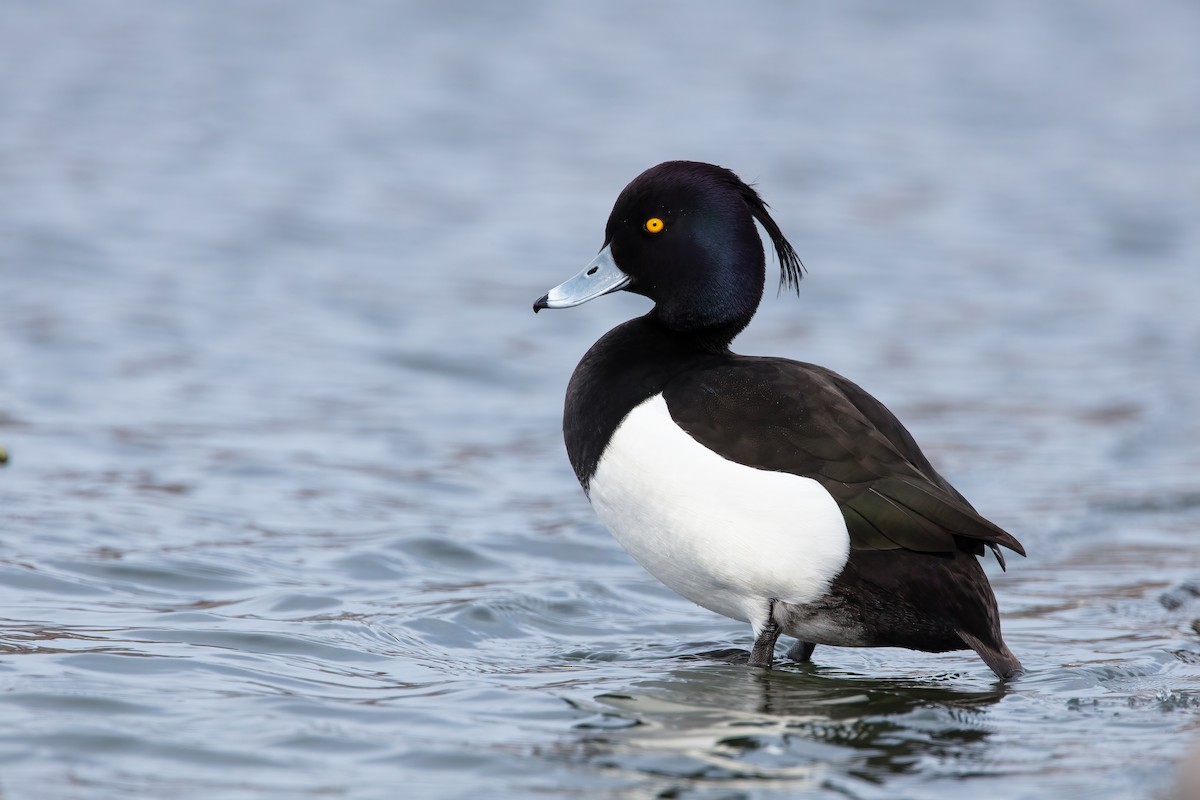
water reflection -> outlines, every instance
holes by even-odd
[[[728,788],[742,780],[769,780],[787,783],[792,790],[832,781],[858,780],[876,784],[893,775],[909,773],[932,761],[964,765],[985,762],[989,731],[987,710],[1009,692],[1000,684],[984,690],[962,689],[951,675],[922,681],[865,679],[814,666],[768,671],[697,663],[633,685],[628,691],[598,695],[589,709],[593,715],[577,725],[574,757],[622,771],[690,782],[718,781]]]

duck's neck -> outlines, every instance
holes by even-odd
[[[749,323],[754,311],[735,319],[680,329],[655,313],[657,307],[643,318],[646,322],[646,329],[653,330],[655,334],[672,343],[673,347],[683,351],[691,350],[707,353],[727,353],[732,341]]]

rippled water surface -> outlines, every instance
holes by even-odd
[[[0,441],[11,457],[0,475],[0,780],[3,797],[602,797],[757,798],[1164,797],[1200,731],[1200,12],[1190,1],[995,2],[976,4],[596,4],[6,3],[0,10]],[[645,166],[679,157],[721,162],[757,183],[810,270],[799,298],[768,296],[737,350],[814,360],[847,374],[888,403],[974,505],[1023,540],[1031,556],[993,575],[1009,642],[1030,675],[1004,688],[970,655],[818,648],[814,664],[755,672],[725,657],[750,645],[749,631],[673,596],[634,564],[596,522],[569,469],[559,435],[562,392],[575,361],[603,331],[647,306],[626,295],[534,318],[529,304],[592,257],[616,192]]]

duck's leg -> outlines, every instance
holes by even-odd
[[[815,649],[816,644],[811,642],[797,641],[789,650],[786,655],[790,659],[797,662],[807,662],[811,660],[812,654]]]
[[[771,600],[769,604],[768,617],[754,644],[749,661],[749,666],[762,667],[768,669],[772,668],[775,644],[781,633],[781,628],[774,618],[773,612],[776,600]]]

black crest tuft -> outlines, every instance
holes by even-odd
[[[799,284],[805,269],[797,254],[769,213],[768,206],[752,187],[739,179],[735,179],[739,193],[754,217],[767,232],[774,246],[781,271],[780,282],[780,292],[786,287],[798,292]]]

